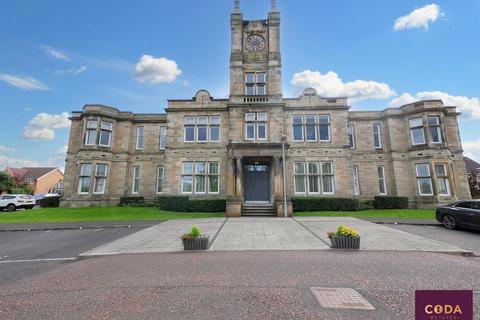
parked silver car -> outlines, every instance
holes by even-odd
[[[6,209],[6,211],[12,212],[19,208],[31,209],[35,206],[36,202],[33,196],[29,195],[21,194],[8,194],[0,196],[0,210]]]

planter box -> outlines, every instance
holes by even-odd
[[[332,248],[347,249],[359,249],[360,247],[360,237],[332,237],[331,239],[330,237]]]
[[[207,250],[208,248],[209,239],[205,237],[198,237],[200,238],[190,239],[182,239],[184,250],[192,251],[201,250]]]

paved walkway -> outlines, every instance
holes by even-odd
[[[81,254],[85,256],[104,255],[131,253],[169,252],[182,251],[181,242],[178,237],[189,230],[192,225],[198,225],[204,234],[212,240],[209,250],[214,251],[274,250],[330,250],[329,241],[326,235],[328,231],[334,231],[341,224],[353,227],[361,234],[361,250],[406,250],[457,253],[466,251],[460,248],[437,241],[354,218],[342,217],[315,217],[279,218],[227,218],[176,220],[168,221],[146,229]]]

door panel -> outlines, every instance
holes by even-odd
[[[270,167],[264,164],[260,165],[257,164],[253,165],[248,164],[244,166],[244,171],[245,201],[270,201]]]

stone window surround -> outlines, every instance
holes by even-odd
[[[425,146],[429,143],[437,145],[445,144],[444,137],[445,137],[443,123],[443,118],[438,114],[423,113],[425,114],[418,114],[407,118],[407,124],[410,131],[410,144],[414,147]],[[416,119],[420,118],[422,119],[422,126],[417,126],[414,128],[422,128],[423,132],[424,142],[415,144],[413,143],[412,128],[410,125],[410,121]],[[439,139],[438,143],[434,141],[431,132],[431,128],[436,128]],[[434,118],[438,119],[438,124],[429,124],[429,118]]]
[[[181,172],[180,189],[182,194],[201,195],[218,195],[220,192],[220,161],[210,160],[186,160],[181,162]],[[196,186],[196,177],[201,176],[205,178],[204,185],[205,191],[198,192]],[[190,184],[191,182],[191,191],[184,191],[184,187],[185,177],[191,177]],[[211,177],[216,177],[217,181],[217,191],[210,191]],[[197,163],[203,163],[205,172],[201,173],[197,173]],[[192,172],[184,172],[184,164],[190,163],[192,167]],[[217,169],[217,173],[211,173],[211,164],[216,164]]]
[[[219,143],[221,140],[221,115],[185,115],[184,118],[184,140],[183,138],[184,143],[206,143],[210,142],[215,143]],[[202,128],[205,127],[206,133],[206,140],[198,141],[198,134],[199,128]],[[218,129],[218,140],[211,140],[212,132],[212,128]],[[187,140],[187,128],[193,128],[193,140]],[[206,124],[199,123],[199,118],[204,118],[204,116],[207,120]],[[188,123],[188,119],[194,118],[194,123]],[[219,121],[213,121],[216,117]]]
[[[309,143],[320,142],[332,142],[331,131],[331,114],[292,114],[292,142],[305,142]],[[315,140],[309,139],[308,140],[307,133],[308,126],[312,125],[315,127]],[[321,132],[320,125],[327,125],[328,135],[328,139],[321,139],[320,130]],[[299,126],[302,128],[302,140],[295,139],[295,127]],[[314,117],[314,122],[308,122],[306,117]],[[327,122],[321,122],[320,119],[322,117],[327,117]],[[301,117],[301,123],[297,122],[293,119]]]
[[[262,96],[267,95],[267,72],[265,71],[246,71],[245,74],[245,95],[250,96]],[[263,74],[263,81],[258,81],[258,76],[259,74]],[[249,94],[248,89],[249,87],[253,88],[253,94]],[[253,75],[253,81],[249,81],[248,77],[250,76],[248,75]],[[259,93],[259,87],[263,87],[263,94]]]
[[[101,162],[87,162],[83,163],[78,164],[77,193],[82,195],[95,194],[105,194],[107,189],[108,176],[109,172],[109,164]],[[94,192],[97,185],[97,179],[101,179],[105,179],[105,180],[102,192]],[[89,179],[89,186],[87,192],[82,192],[81,189],[83,179]],[[106,166],[105,175],[98,175],[97,168],[100,164]],[[83,165],[90,165],[90,174],[83,173]]]
[[[451,171],[449,167],[449,162],[444,162],[434,161],[433,163],[423,162],[414,162],[414,169],[415,175],[417,182],[417,186],[418,194],[421,196],[432,197],[430,196],[448,197],[452,197],[451,178]],[[430,187],[432,192],[428,194],[422,194],[418,180],[422,178],[426,178],[430,179]],[[418,176],[418,165],[427,165],[429,172],[429,176],[422,177]],[[447,190],[447,194],[440,194],[438,185],[437,185],[440,179],[444,179]],[[439,165],[443,165],[445,172],[445,176],[439,176],[436,169],[436,166],[441,166]]]
[[[268,117],[266,112],[246,112],[244,117],[245,123],[245,127],[244,125],[245,131],[245,140],[252,141],[258,140],[259,141],[263,141],[267,140],[268,132],[268,127],[267,123],[268,121]],[[253,135],[255,135],[251,138],[248,137],[248,127],[251,127],[249,126],[253,126]],[[259,137],[260,127],[264,127],[264,132],[265,136],[262,138]],[[258,120],[260,115],[263,115],[263,119]],[[249,118],[249,115],[253,115],[252,119]]]
[[[293,166],[293,173],[294,177],[293,181],[294,187],[294,194],[297,195],[334,195],[335,193],[334,165],[333,161],[329,160],[308,160],[304,161],[294,161]],[[318,180],[319,192],[310,192],[309,178],[309,177],[316,176]],[[324,184],[323,177],[330,177],[331,179],[332,192],[324,192]],[[297,192],[296,180],[295,177],[303,177],[303,181],[305,192]],[[318,164],[318,173],[309,173],[309,163],[314,163]],[[328,164],[326,163],[330,164],[331,173],[323,173],[323,164]],[[303,172],[298,173],[296,169],[296,164],[303,164]]]
[[[82,135],[83,139],[83,145],[89,147],[93,146],[97,146],[97,145],[101,147],[110,148],[111,146],[113,131],[113,127],[114,123],[111,119],[106,120],[102,118],[86,118],[84,121],[84,126],[83,130],[84,134]],[[102,132],[108,132],[109,134],[108,145],[101,144],[101,138]],[[94,143],[87,143],[89,140],[89,132],[94,130]],[[108,129],[103,124],[109,124],[111,129]],[[95,123],[95,127],[90,127],[89,123]]]
[[[434,196],[434,193],[432,179],[432,171],[429,163],[421,162],[423,163],[416,163],[414,164],[415,168],[415,175],[417,182],[417,189],[420,196]],[[422,192],[421,183],[422,180],[428,180],[428,184],[431,192],[429,193],[424,193]],[[420,175],[419,170],[420,166],[425,166],[426,169],[428,169],[428,173]]]

